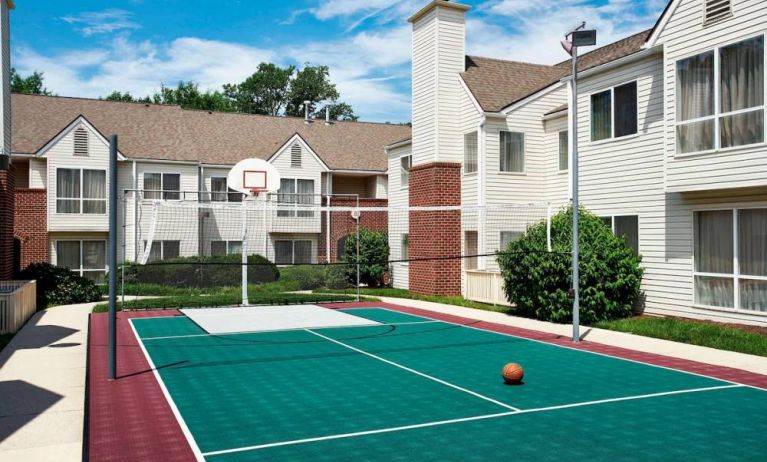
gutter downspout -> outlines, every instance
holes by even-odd
[[[137,165],[136,161],[132,159],[132,176],[133,190],[132,194],[133,198],[133,242],[134,250],[133,260],[135,263],[138,259],[138,207],[139,193],[138,188]]]
[[[479,212],[478,235],[478,254],[483,255],[487,253],[486,218],[486,176],[487,172],[486,163],[486,141],[485,136],[486,134],[485,125],[487,121],[487,116],[483,114],[478,127],[478,183],[477,187]],[[478,269],[483,270],[487,270],[487,264],[486,257],[483,256],[478,258]]]

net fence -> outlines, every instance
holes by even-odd
[[[139,191],[126,195],[123,206],[123,263],[120,272],[122,295],[169,296],[155,301],[138,300],[133,307],[177,307],[252,304],[305,303],[358,300],[362,289],[389,288],[411,289],[411,281],[427,276],[460,282],[454,289],[465,295],[473,290],[468,279],[479,273],[496,274],[498,270],[497,256],[532,224],[549,223],[552,211],[548,204],[510,204],[479,206],[396,207],[383,205],[386,201],[363,199],[353,196],[321,196],[309,194],[274,194],[250,199],[231,193],[199,193],[171,199],[144,196]],[[537,251],[551,251],[550,240]]]

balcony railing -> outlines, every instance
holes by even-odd
[[[36,281],[0,281],[0,334],[16,333],[23,325],[36,311]]]

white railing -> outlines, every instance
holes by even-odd
[[[24,324],[36,311],[36,281],[0,281],[0,334],[16,333]]]
[[[503,279],[500,272],[470,270],[466,270],[466,298],[470,300],[486,303],[500,305],[510,305],[506,298],[503,288]]]

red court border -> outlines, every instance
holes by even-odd
[[[86,441],[88,454],[91,461],[147,461],[170,462],[195,460],[191,449],[141,349],[128,321],[133,318],[182,316],[177,310],[157,310],[159,311],[122,312],[118,314],[118,380],[107,381],[107,314],[91,314],[89,339],[87,429]],[[396,311],[562,346],[690,372],[761,388],[767,388],[767,376],[746,371],[585,341],[575,344],[567,337],[531,330],[382,302],[322,304],[333,309],[354,308],[386,308]]]

